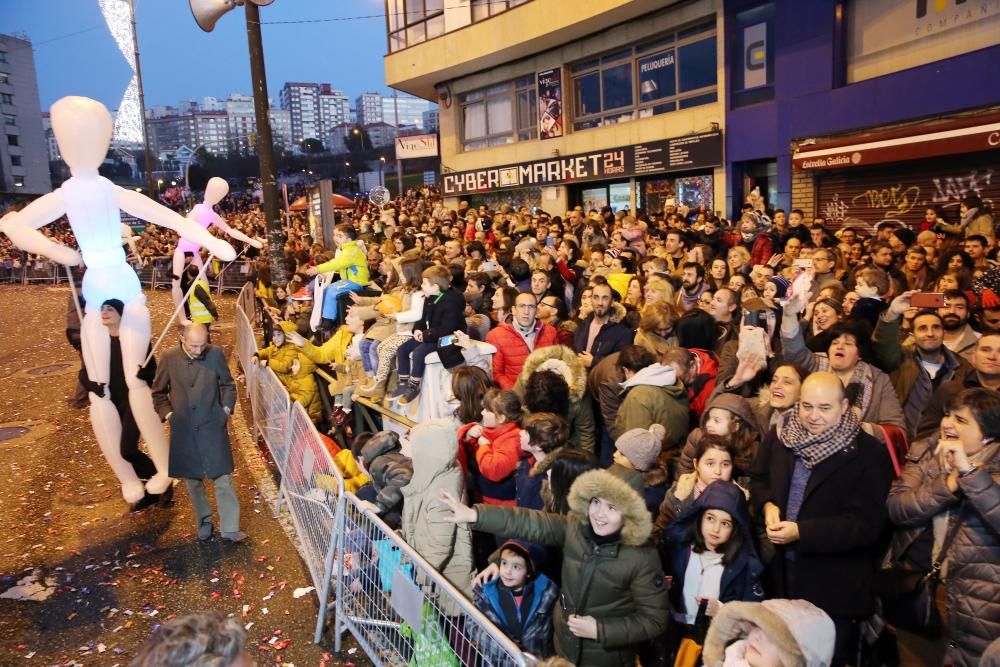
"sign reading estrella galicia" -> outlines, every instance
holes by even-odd
[[[722,164],[722,136],[720,131],[711,132],[550,159],[511,164],[475,170],[443,174],[442,189],[444,195],[458,195],[499,189],[551,185],[715,167]]]

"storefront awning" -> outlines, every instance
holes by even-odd
[[[802,145],[792,154],[795,169],[807,171],[852,168],[899,161],[1000,149],[1000,116],[995,115],[972,117],[910,126],[904,130],[897,129],[882,134],[868,133],[863,137],[831,139],[814,142],[806,147]]]

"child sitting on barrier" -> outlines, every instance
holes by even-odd
[[[553,654],[552,639],[552,612],[559,593],[556,584],[538,570],[543,553],[540,547],[516,540],[509,540],[500,547],[499,577],[474,589],[474,602],[477,608],[523,651],[531,654],[538,659]],[[480,641],[475,635],[472,641]]]
[[[346,293],[359,291],[369,283],[369,271],[367,255],[364,245],[357,240],[357,230],[349,223],[336,225],[333,238],[338,250],[332,260],[307,269],[306,273],[311,276],[329,272],[339,272],[342,279],[327,286],[323,293],[321,311],[324,320],[332,322],[338,318],[338,299]]]
[[[423,271],[421,289],[425,297],[421,318],[414,325],[413,338],[403,343],[398,349],[397,360],[399,383],[392,397],[404,406],[413,401],[420,393],[420,385],[424,370],[426,357],[437,350],[439,340],[458,331],[466,332],[464,313],[465,302],[463,294],[451,286],[452,275],[449,269],[439,266],[433,266]]]
[[[253,358],[253,363],[259,362],[270,367],[287,390],[291,401],[299,401],[306,409],[312,422],[316,422],[322,417],[322,406],[314,374],[316,367],[313,361],[299,350],[294,343],[295,339],[302,339],[296,332],[294,323],[281,321],[273,332],[271,345],[256,352]]]
[[[492,388],[484,395],[482,405],[482,422],[468,424],[459,431],[459,442],[466,455],[467,467],[472,473],[477,496],[483,503],[516,506],[516,474],[519,462],[526,454],[521,445],[521,424],[523,409],[519,396],[514,391]]]

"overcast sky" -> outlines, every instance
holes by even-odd
[[[384,0],[277,0],[261,10],[269,96],[277,103],[285,81],[329,83],[346,92],[351,99],[368,90],[386,91],[382,59],[386,48]],[[221,17],[213,33],[204,33],[193,21],[187,0],[135,0],[146,105],[176,104],[178,100],[214,96],[225,99],[231,92],[251,93],[245,19],[242,6]],[[45,111],[56,100],[67,95],[83,95],[102,101],[109,109],[117,108],[131,75],[104,22],[97,0],[0,0],[0,33],[28,36],[34,45],[41,106]],[[361,17],[373,17],[327,22],[266,25],[271,21],[291,21]]]

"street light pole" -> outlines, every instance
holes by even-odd
[[[147,185],[149,195],[153,198],[153,185],[154,181],[153,170],[153,163],[144,100],[144,94],[136,27],[134,0],[129,0],[135,67],[139,100],[139,104],[142,123],[144,144],[144,155]]]
[[[259,7],[253,2],[245,2],[247,34],[249,49],[257,133],[256,150],[258,158],[262,189],[265,219],[267,229],[271,275],[274,285],[285,286],[288,280],[284,256],[286,237],[279,215],[278,192],[274,168],[272,136],[269,115],[269,107],[260,22]]]

